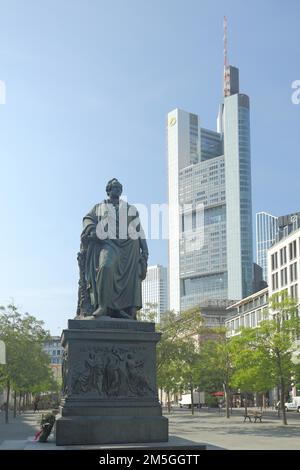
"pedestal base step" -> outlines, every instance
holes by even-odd
[[[128,416],[70,416],[68,417],[59,417],[56,422],[56,446],[73,445],[114,444],[128,443],[168,442],[168,422],[167,418],[160,416],[132,417]]]

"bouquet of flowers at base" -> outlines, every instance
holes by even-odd
[[[37,441],[42,442],[46,442],[51,432],[55,422],[55,414],[51,412],[52,413],[43,414],[42,416],[41,423],[40,421],[41,428],[35,435],[35,436],[34,440]]]

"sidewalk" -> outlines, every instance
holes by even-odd
[[[296,413],[288,413],[288,425],[284,426],[277,417],[275,412],[265,412],[261,423],[243,422],[244,410],[235,411],[229,420],[223,414],[219,415],[219,411],[209,411],[201,409],[193,416],[188,411],[173,411],[170,415],[165,414],[169,421],[170,444],[188,444],[197,443],[206,444],[208,450],[214,449],[247,450],[300,450],[300,415]],[[106,449],[120,446],[76,446],[56,447],[52,433],[47,443],[33,442],[34,434],[39,428],[39,422],[41,418],[41,413],[26,412],[14,419],[11,416],[11,422],[7,426],[4,422],[4,414],[0,413],[0,450],[9,449],[17,450],[21,449],[32,450],[96,449]]]
[[[19,443],[18,448],[22,448],[23,443],[29,438],[33,440],[35,434],[40,428],[39,423],[41,419],[42,413],[40,412],[33,413],[32,411],[28,411],[23,414],[19,415],[15,418],[13,418],[13,414],[11,411],[9,414],[9,423],[5,425],[5,413],[3,412],[0,413],[0,449],[3,449],[3,445],[4,441],[15,441],[15,445],[17,445],[17,440]]]
[[[260,422],[255,423],[243,422],[244,410],[239,411],[235,410],[232,416],[228,420],[224,415],[224,410],[220,416],[218,411],[209,412],[204,410],[196,411],[194,416],[187,412],[181,412],[175,411],[169,415],[165,414],[169,421],[169,432],[186,439],[193,441],[207,443],[208,449],[214,446],[225,449],[236,450],[244,449],[253,450],[300,450],[300,417],[298,413],[287,413],[288,423],[285,427],[277,417],[275,412],[264,412],[261,424]]]

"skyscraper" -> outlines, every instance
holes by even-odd
[[[155,265],[153,266],[149,266],[147,271],[147,275],[145,279],[142,284],[143,313],[147,315],[147,313],[151,312],[155,312],[156,316],[155,321],[158,322],[160,321],[160,315],[164,313],[168,308],[168,295],[167,268],[160,265]]]
[[[198,115],[177,109],[170,112],[167,119],[168,149],[169,232],[169,282],[170,308],[179,311],[192,307],[206,300],[223,299],[238,300],[252,293],[252,217],[249,100],[247,95],[239,93],[239,73],[237,68],[228,65],[225,70],[226,86],[217,121],[217,132],[201,127]],[[198,216],[201,212],[201,203],[203,216]]]
[[[263,270],[263,278],[266,282],[268,280],[267,263],[267,250],[272,246],[275,241],[278,230],[278,218],[266,212],[260,212],[256,214],[256,251],[257,263]]]

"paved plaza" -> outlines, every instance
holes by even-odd
[[[288,413],[288,426],[284,426],[275,411],[267,411],[263,413],[262,423],[244,422],[244,409],[234,409],[232,416],[228,420],[224,415],[224,409],[220,416],[218,411],[214,410],[209,411],[205,410],[196,411],[194,417],[190,413],[179,411],[174,412],[169,416],[169,432],[189,440],[208,444],[208,449],[217,447],[225,449],[238,450],[242,449],[257,450],[300,450],[300,414],[295,412]]]
[[[300,450],[300,414],[295,412],[288,413],[288,426],[283,426],[275,411],[264,411],[262,423],[243,422],[244,409],[234,409],[230,419],[226,419],[223,409],[221,416],[218,410],[209,410],[205,409],[197,410],[193,417],[188,410],[175,409],[170,415],[166,414],[169,419],[170,441],[175,444],[189,445],[196,443],[206,444],[208,449],[253,450]],[[61,447],[56,447],[52,435],[47,443],[41,443],[33,442],[34,433],[39,429],[39,422],[41,418],[41,413],[27,412],[15,418],[11,417],[8,426],[4,422],[4,413],[0,413],[0,450],[8,449],[15,450],[30,450],[34,449],[41,450],[45,449],[86,448],[77,446]],[[105,448],[102,446],[88,446],[89,448]]]

